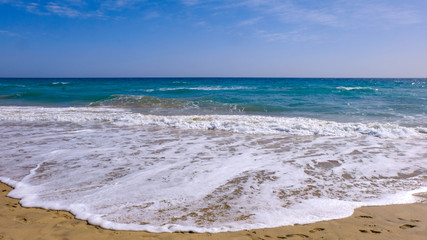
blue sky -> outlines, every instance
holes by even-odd
[[[363,0],[359,1],[341,0],[178,0],[155,1],[147,0],[54,0],[42,1],[0,0],[0,77],[427,77],[427,0]]]

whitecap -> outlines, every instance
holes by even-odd
[[[337,87],[336,89],[349,91],[360,90],[373,90],[378,91],[378,89],[376,89],[369,87],[349,87],[339,86],[341,87]]]

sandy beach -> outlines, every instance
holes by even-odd
[[[156,233],[106,230],[89,224],[85,221],[75,219],[73,215],[65,211],[58,211],[21,207],[18,200],[7,197],[8,192],[13,189],[0,182],[0,239],[131,239],[236,239],[312,239],[400,239],[423,240],[427,239],[427,203],[421,203],[384,206],[366,207],[356,209],[352,216],[342,219],[306,224],[267,229],[260,229],[234,232],[214,233],[216,234],[205,233],[201,234],[188,232],[180,233]]]

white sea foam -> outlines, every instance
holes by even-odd
[[[141,89],[138,91],[143,92],[153,92],[156,90],[154,89]]]
[[[238,90],[248,90],[255,89],[255,88],[243,86],[226,87],[218,86],[214,86],[210,87],[185,87],[167,88],[160,88],[157,90],[162,91],[166,91],[185,90],[195,90],[212,91],[219,91]]]
[[[125,126],[131,126],[133,125],[171,127],[183,129],[217,130],[242,133],[261,134],[297,135],[306,136],[313,135],[334,136],[352,136],[369,135],[378,137],[393,138],[417,137],[425,138],[426,136],[416,128],[403,127],[395,124],[387,123],[343,123],[306,118],[296,118],[238,115],[216,115],[164,116],[140,114],[120,109],[108,108],[47,108],[3,107],[0,116],[0,120],[7,121],[32,121],[36,122],[45,121],[68,122],[80,123],[87,122],[107,122],[118,125]]]
[[[68,82],[52,82],[53,85],[67,85],[71,83]]]
[[[154,232],[181,231],[217,232],[304,223],[348,216],[358,206],[413,202],[417,200],[412,194],[416,191],[427,191],[425,179],[427,160],[426,135],[413,129],[387,124],[372,124],[340,123],[300,118],[284,118],[249,116],[159,116],[138,114],[123,109],[97,108],[0,107],[0,150],[0,179],[14,186],[11,196],[19,198],[24,206],[69,210],[79,218],[106,228],[150,231]],[[379,134],[365,134],[376,130]],[[288,132],[276,129],[293,129]],[[213,128],[220,131],[205,131]]]
[[[343,90],[351,91],[356,90],[373,90],[378,91],[378,89],[376,89],[369,87],[349,87],[339,86],[341,87],[337,87],[336,89]]]

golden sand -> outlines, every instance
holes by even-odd
[[[355,210],[354,214],[347,218],[301,225],[287,226],[277,228],[218,233],[213,234],[209,233],[156,233],[106,230],[89,224],[85,221],[75,219],[72,214],[64,211],[56,211],[33,208],[25,208],[20,206],[19,201],[5,196],[12,189],[4,184],[0,183],[0,239],[48,239],[66,239],[70,240],[95,239],[184,239],[234,240],[255,239],[260,240],[283,239],[384,239],[427,240],[427,203],[394,205],[373,207],[363,207]]]

